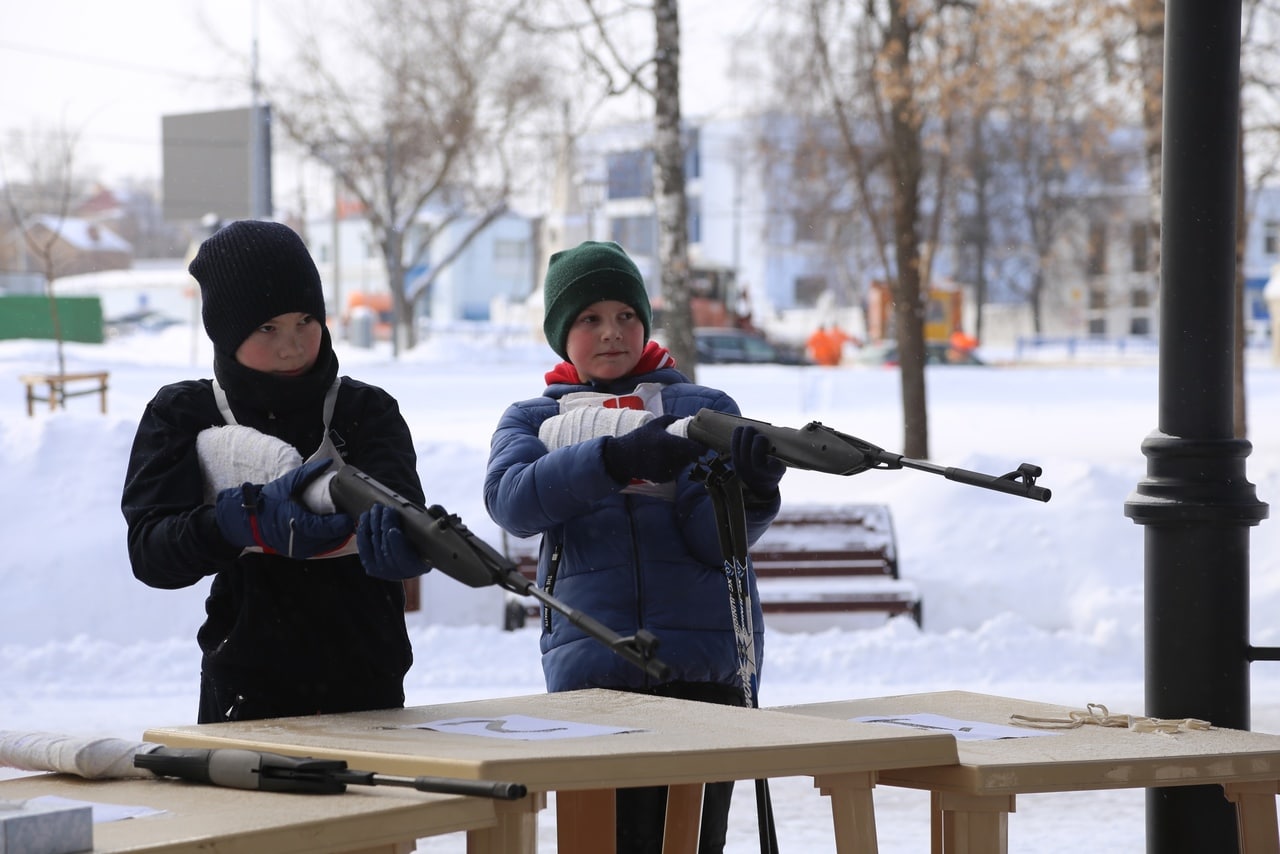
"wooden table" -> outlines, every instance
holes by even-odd
[[[1226,797],[1237,805],[1244,854],[1280,854],[1275,799],[1280,783],[1280,736],[1219,728],[1163,734],[1087,724],[1054,736],[958,742],[959,763],[947,767],[885,769],[876,778],[882,784],[928,790],[932,797],[932,852],[989,852],[1003,854],[1008,850],[1008,819],[1018,794],[1191,785],[1223,785]],[[1076,708],[959,691],[775,707],[773,711],[843,720],[874,715],[932,713],[956,719],[1008,725],[1013,714],[1064,719]]]
[[[404,854],[415,849],[417,838],[493,827],[497,823],[491,800],[454,795],[429,794],[401,788],[351,786],[345,793],[329,795],[261,792],[188,783],[171,779],[88,780],[68,775],[45,774],[0,781],[0,800],[24,800],[48,794],[92,803],[150,807],[166,811],[160,814],[95,824],[93,852],[147,852],[151,854],[257,854],[324,854],[328,852],[359,852],[363,854]]]
[[[671,785],[665,851],[695,851],[703,783],[790,776],[810,776],[831,801],[837,850],[843,854],[874,854],[877,850],[871,790],[877,773],[891,769],[952,763],[957,760],[955,740],[949,735],[816,719],[781,713],[603,690],[587,690],[359,713],[148,729],[144,739],[176,747],[238,747],[348,761],[350,767],[396,775],[423,775],[518,782],[527,785],[531,795],[520,801],[496,803],[498,827],[469,835],[469,854],[525,854],[536,849],[536,813],[546,804],[545,792],[556,791],[558,851],[609,854],[614,850],[614,790],[624,786]],[[490,719],[521,715],[547,720],[640,729],[630,733],[547,740],[511,740],[401,727],[454,718]]]
[[[87,372],[56,374],[26,374],[18,378],[26,387],[26,405],[29,416],[34,416],[35,402],[48,402],[50,411],[54,411],[60,406],[65,409],[66,398],[97,393],[100,398],[100,412],[106,415],[107,409],[108,371]],[[66,386],[79,383],[88,383],[87,387],[69,391]],[[41,395],[36,392],[36,386],[45,386],[49,389],[47,395]]]

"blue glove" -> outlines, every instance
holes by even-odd
[[[745,425],[734,428],[731,438],[731,458],[734,469],[745,488],[757,496],[765,497],[773,494],[786,470],[786,464],[768,454],[770,441],[753,426]]]
[[[360,516],[356,534],[358,552],[367,574],[373,577],[390,581],[398,581],[419,576],[432,568],[415,551],[402,530],[400,512],[383,504],[375,503]]]
[[[666,428],[677,419],[672,415],[663,415],[625,434],[606,438],[603,449],[604,464],[607,472],[615,481],[625,484],[636,478],[658,483],[671,481],[686,467],[698,459],[705,450],[704,446],[690,439],[668,433]]]
[[[265,552],[282,554],[295,559],[304,559],[341,547],[347,540],[355,528],[353,519],[347,514],[316,514],[302,503],[301,496],[307,485],[331,466],[332,460],[317,460],[298,467],[264,485],[248,483],[221,491],[216,500],[215,509],[218,528],[227,541],[242,548],[258,546]]]

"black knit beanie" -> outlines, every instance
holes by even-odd
[[[325,304],[319,273],[302,239],[289,226],[269,221],[243,220],[230,223],[204,241],[189,266],[189,271],[201,286],[203,325],[216,350],[232,357],[252,331],[273,317],[290,312],[302,312],[312,315],[323,324],[325,320]]]
[[[581,311],[596,302],[604,300],[617,300],[634,308],[643,322],[646,343],[651,332],[652,312],[643,278],[634,262],[618,243],[586,241],[575,248],[556,253],[551,256],[544,285],[544,333],[550,346],[563,359],[568,359],[565,346],[570,328]]]

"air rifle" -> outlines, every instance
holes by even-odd
[[[345,761],[296,757],[245,749],[192,749],[161,747],[153,751],[134,755],[134,767],[147,769],[158,776],[179,778],[189,781],[250,790],[322,794],[343,793],[348,785],[385,785],[410,787],[423,792],[467,795],[514,801],[527,794],[526,785],[508,782],[476,781],[425,776],[409,778],[348,769]]]
[[[458,517],[438,505],[424,507],[390,489],[354,466],[343,465],[330,482],[330,496],[337,509],[356,517],[377,502],[399,511],[406,536],[424,562],[468,586],[478,588],[495,584],[513,593],[532,597],[562,614],[574,625],[653,677],[664,680],[669,674],[668,666],[653,656],[659,641],[650,631],[638,630],[633,637],[622,637],[597,620],[553,598],[520,572],[514,562],[473,534]]]
[[[1040,466],[1023,463],[1013,472],[997,476],[951,467],[946,467],[888,452],[861,439],[842,433],[815,421],[800,428],[788,428],[704,408],[691,419],[687,426],[687,436],[725,455],[729,454],[732,434],[736,427],[750,425],[771,441],[769,454],[789,467],[847,476],[873,469],[891,469],[912,468],[941,475],[950,480],[1045,502],[1050,501],[1051,491],[1034,483],[1041,474]]]

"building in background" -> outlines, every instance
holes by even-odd
[[[455,255],[459,243],[473,221],[464,217],[444,224],[443,215],[427,209],[405,234],[406,270],[402,286],[410,295],[425,287],[425,295],[415,303],[415,319],[422,330],[462,321],[492,321],[495,302],[518,302],[529,298],[537,280],[535,267],[537,221],[511,212],[496,219]],[[322,276],[329,310],[342,317],[358,306],[382,306],[377,295],[391,295],[381,248],[374,241],[367,220],[357,210],[335,222],[331,217],[313,218],[307,222],[304,235]],[[433,267],[451,258],[441,270]],[[429,233],[430,245],[422,247]]]
[[[1265,187],[1253,193],[1248,201],[1247,214],[1250,218],[1250,227],[1246,240],[1243,267],[1245,286],[1245,321],[1253,337],[1271,335],[1271,309],[1265,294],[1265,289],[1280,263],[1280,187]]]

